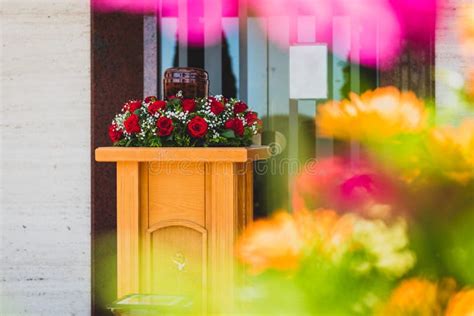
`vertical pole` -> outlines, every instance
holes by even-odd
[[[144,16],[143,42],[144,46],[143,57],[144,58],[143,85],[144,85],[143,90],[144,96],[153,95],[158,95],[158,59],[158,32],[157,25],[158,19],[156,14]]]
[[[204,39],[205,47],[204,65],[209,74],[209,79],[212,84],[210,87],[210,94],[213,95],[222,94],[222,17],[222,2],[219,0],[204,0]],[[213,38],[210,36],[218,36],[218,38]],[[219,23],[215,23],[217,18]]]
[[[178,45],[178,51],[179,67],[186,67],[188,64],[187,48],[188,44],[188,15],[187,0],[178,0],[178,40],[179,38]]]
[[[360,83],[360,42],[361,30],[360,23],[358,19],[350,21],[352,22],[351,32],[352,32],[350,47],[351,62],[350,71],[350,83],[351,91],[358,94],[361,92]],[[351,163],[357,164],[360,158],[360,145],[357,141],[351,140],[350,149],[350,158]]]
[[[247,79],[246,83],[242,81],[244,77],[241,72],[240,78],[242,84],[246,85],[246,98],[240,97],[241,99],[245,100],[251,105],[253,109],[257,111],[264,121],[265,129],[269,129],[268,122],[269,105],[268,98],[268,47],[267,49],[268,43],[265,34],[267,30],[261,30],[265,25],[265,17],[255,18],[257,17],[247,18],[247,41],[246,52],[247,59],[245,75]],[[241,50],[240,56],[242,56],[242,52]],[[249,73],[248,69],[252,69]],[[248,89],[248,87],[252,87],[252,89]],[[241,86],[240,91],[243,91]],[[240,65],[242,67],[242,61]]]
[[[290,28],[290,17],[286,16],[269,16],[267,19],[267,34],[269,38],[280,38],[280,43],[268,42],[267,50],[268,70],[268,119],[265,128],[273,133],[272,137],[278,146],[280,154],[278,157],[271,159],[270,163],[275,163],[279,164],[277,173],[269,172],[266,178],[266,197],[269,209],[273,209],[277,207],[278,203],[287,203],[289,206],[289,194],[288,186],[289,168],[285,163],[288,159],[288,151],[284,146],[289,143],[288,139],[289,135],[289,54]],[[278,28],[271,27],[279,24]],[[281,135],[284,141],[279,140]],[[278,199],[277,203],[274,202],[276,197]]]
[[[269,51],[267,56],[269,64],[268,69],[268,85],[269,115],[271,116],[288,115],[289,111],[289,51],[290,29],[290,18],[282,16],[273,16],[268,18],[268,27],[267,32],[268,36],[282,37],[280,38],[285,40],[284,48],[282,43],[278,45],[274,43],[269,43],[268,48]],[[271,130],[281,129],[281,126],[276,126],[278,123],[272,117],[268,128]],[[281,26],[277,30],[271,27],[273,24]],[[279,34],[275,32],[281,32]]]
[[[238,98],[247,101],[248,99],[248,36],[247,38],[248,30],[247,7],[246,1],[240,1],[238,16],[239,22],[239,90],[238,88],[239,93]]]
[[[298,100],[294,99],[290,99],[289,122],[289,130],[288,153],[288,180],[289,192],[291,192],[292,185],[294,178],[298,172],[297,168],[299,163],[298,159],[299,147],[299,139],[298,134],[299,130],[298,109]],[[288,208],[291,209],[291,195],[288,204]]]

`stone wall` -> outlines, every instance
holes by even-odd
[[[2,0],[0,13],[1,33],[1,47],[0,174],[1,178],[0,191],[0,315],[90,315],[90,75],[90,12],[88,0]]]

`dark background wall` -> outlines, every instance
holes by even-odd
[[[132,98],[142,98],[143,90],[143,16],[114,13],[102,13],[92,12],[92,109],[91,113],[92,125],[91,151],[92,171],[91,189],[92,217],[92,308],[94,315],[111,315],[104,308],[105,304],[115,300],[116,286],[116,244],[115,240],[116,222],[116,184],[115,165],[110,163],[95,163],[94,158],[94,148],[111,145],[107,133],[107,128],[113,117],[114,113],[118,112],[125,101]]]

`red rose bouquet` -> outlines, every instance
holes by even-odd
[[[147,97],[143,100],[130,100],[123,107],[121,113],[117,114],[108,129],[109,136],[114,146],[145,147],[167,147],[174,146],[178,147],[197,146],[249,146],[252,142],[252,136],[257,134],[261,131],[262,123],[255,112],[250,111],[246,103],[233,98],[229,99],[219,96],[206,98],[184,99],[178,95],[167,100],[159,100],[154,96]]]

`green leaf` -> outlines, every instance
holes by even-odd
[[[225,137],[226,138],[234,138],[236,137],[234,131],[232,130],[228,129],[224,131],[221,135]]]

